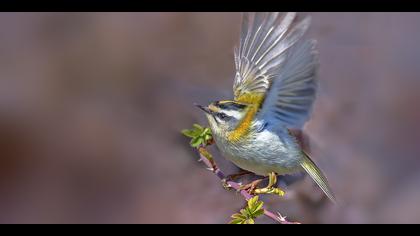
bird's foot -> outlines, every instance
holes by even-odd
[[[277,182],[277,177],[276,173],[272,172],[267,176],[269,177],[269,181],[268,185],[264,188],[256,189],[254,191],[255,194],[273,194],[281,196],[285,196],[285,192],[280,188],[275,187],[275,186]]]
[[[221,180],[222,184],[222,185],[226,190],[230,190],[231,188],[231,186],[227,183],[230,181],[234,181],[238,178],[245,175],[253,173],[245,170],[241,170],[240,172],[233,174],[229,175],[225,178]]]
[[[254,194],[254,192],[257,188],[258,184],[259,184],[265,179],[258,179],[256,180],[255,180],[250,183],[245,185],[241,185],[241,187],[237,190],[239,191],[244,190],[248,192],[250,194]]]
[[[277,175],[273,172],[271,172],[268,177],[269,178],[269,182],[267,186],[263,188],[257,188],[258,184],[265,179],[260,179],[252,182],[252,183],[245,185],[240,188],[242,190],[246,190],[251,194],[273,194],[281,196],[284,196],[285,192],[281,189],[276,187],[273,187],[276,185],[277,181]]]
[[[230,190],[232,188],[230,184],[227,182],[230,181],[226,178],[225,178],[221,180],[222,186],[225,190]]]
[[[273,194],[281,196],[284,196],[285,194],[284,190],[280,189],[282,188],[273,187],[269,188],[265,187],[267,188],[262,188],[256,189],[252,192],[255,194]]]

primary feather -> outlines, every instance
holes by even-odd
[[[236,101],[255,104],[262,109],[259,115],[262,119],[268,118],[289,128],[300,128],[307,120],[310,113],[316,90],[316,83],[315,76],[317,63],[316,52],[313,41],[306,41],[302,42],[301,38],[307,30],[310,24],[310,18],[306,17],[302,21],[296,22],[296,13],[281,14],[277,13],[246,13],[243,18],[242,29],[239,48],[235,49],[235,60],[236,72],[233,89]]]
[[[286,46],[280,41],[284,41],[288,34],[286,34],[289,29],[291,24],[295,18],[296,13],[288,13],[282,17],[279,13],[246,13],[243,17],[242,31],[239,48],[235,49],[236,74],[233,88],[235,99],[240,101],[242,96],[248,93],[265,93],[269,87],[273,76],[280,67],[284,58],[279,57]]]

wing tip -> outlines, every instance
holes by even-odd
[[[303,153],[305,157],[304,161],[301,164],[302,168],[305,170],[314,181],[321,189],[324,193],[330,200],[333,204],[337,205],[337,199],[334,194],[330,186],[326,177],[319,168],[310,158],[307,153],[303,151]]]

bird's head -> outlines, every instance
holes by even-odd
[[[246,115],[248,108],[247,110],[248,104],[239,103],[235,101],[216,101],[211,103],[207,106],[195,105],[205,112],[206,116],[208,120],[213,133],[217,135],[224,135],[229,132],[234,130],[240,122]]]

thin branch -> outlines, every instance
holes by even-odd
[[[200,145],[197,149],[198,149],[200,157],[200,161],[201,161],[206,165],[208,169],[214,173],[220,180],[222,180],[226,178],[226,176],[218,167],[214,161],[211,156],[208,155],[206,158],[205,154],[207,153],[209,154],[204,145]],[[268,217],[281,224],[301,224],[298,222],[291,222],[289,221],[284,217],[279,214],[280,213],[276,214],[270,211],[265,207],[263,207],[264,211],[264,215]],[[250,194],[245,190],[241,190],[241,185],[238,183],[234,181],[227,181],[226,183],[232,188],[240,192],[241,195],[247,200],[248,200],[255,196]]]

